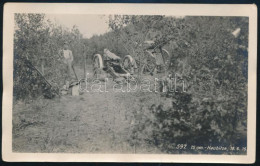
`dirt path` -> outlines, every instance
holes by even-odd
[[[147,93],[143,94],[137,93],[107,92],[109,93],[86,92],[82,95],[78,96],[72,96],[68,95],[52,100],[40,99],[28,104],[21,103],[14,106],[13,147],[14,151],[35,152],[68,152],[101,153],[137,153],[143,150],[147,153],[156,151],[154,149],[140,148],[141,149],[136,149],[128,143],[130,136],[133,123],[133,112],[143,107],[147,107],[155,103],[158,103],[158,94],[154,93]]]
[[[115,92],[112,88],[112,81],[107,86],[107,92],[96,92],[92,91],[83,93],[82,95],[76,96],[66,95],[61,97],[57,97],[51,100],[39,98],[27,103],[21,101],[13,106],[13,151],[18,152],[34,152],[85,153],[161,153],[158,149],[144,143],[140,146],[135,146],[131,143],[134,142],[131,137],[135,123],[134,115],[136,111],[148,110],[153,104],[157,105],[162,104],[166,108],[171,106],[171,99],[167,98],[162,98],[159,93],[149,92]]]
[[[112,84],[110,83],[107,90],[110,92],[104,93],[90,91],[78,96],[67,95],[50,100],[42,98],[37,99],[26,104],[22,102],[14,105],[13,112],[13,150],[20,152],[68,152],[91,153],[154,153],[159,151],[150,147],[140,147],[137,149],[129,144],[130,137],[134,123],[133,115],[135,111],[145,107],[149,107],[153,104],[158,104],[162,101],[166,102],[166,100],[160,100],[160,95],[156,93],[146,92],[129,92],[131,93],[115,92],[112,89]],[[79,78],[83,78],[83,70],[75,68]],[[88,66],[89,73],[91,71],[91,66]]]

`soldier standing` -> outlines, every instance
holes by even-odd
[[[66,76],[65,81],[66,89],[68,89],[70,84],[75,78],[73,75],[74,71],[74,66],[73,55],[71,50],[69,50],[69,47],[67,42],[64,42],[64,44],[62,52],[61,52],[63,56],[63,60],[66,66],[66,74],[65,74]]]

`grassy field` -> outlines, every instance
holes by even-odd
[[[170,100],[165,98],[161,99],[161,94],[149,92],[133,92],[129,93],[113,92],[111,84],[108,84],[108,93],[86,92],[79,96],[75,96],[67,95],[50,99],[39,98],[28,102],[19,102],[14,105],[13,110],[13,151],[18,152],[67,152],[90,153],[160,153],[160,151],[154,147],[144,145],[136,147],[129,144],[130,135],[135,124],[134,115],[135,111],[145,107],[149,107],[153,104],[162,104],[170,106]],[[83,74],[83,70],[78,67],[77,72],[80,78]],[[89,72],[91,72],[91,67],[89,67]]]

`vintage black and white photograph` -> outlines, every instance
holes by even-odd
[[[12,153],[30,153],[117,154],[166,154],[199,155],[237,155],[246,156],[248,152],[248,132],[249,44],[249,16],[209,16],[201,15],[137,14],[80,14],[37,12],[15,12],[13,17],[13,56],[13,74],[11,144]]]

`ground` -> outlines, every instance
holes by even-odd
[[[42,97],[27,101],[16,101],[13,107],[13,152],[32,152],[87,153],[151,153],[164,153],[154,145],[148,145],[144,142],[138,142],[136,147],[132,136],[135,131],[135,126],[139,124],[136,115],[136,111],[148,110],[148,117],[150,114],[149,109],[153,105],[163,105],[166,110],[171,107],[172,99],[164,97],[151,86],[152,92],[145,92],[141,91],[131,92],[126,92],[127,84],[125,83],[122,88],[125,92],[114,91],[113,86],[117,83],[110,76],[106,84],[103,78],[107,76],[104,72],[101,76],[101,91],[106,86],[108,92],[96,92],[90,89],[91,84],[88,85],[88,90],[78,96],[65,95],[51,99],[46,99]],[[246,139],[246,128],[241,125],[236,126],[239,135]],[[146,75],[141,78],[153,80],[162,76],[158,75]],[[76,72],[79,78],[83,78],[84,74],[82,68],[77,67]],[[89,77],[91,78],[92,74],[91,66],[88,66]],[[145,133],[140,134],[145,135]]]
[[[138,110],[144,107],[149,107],[153,104],[162,104],[170,106],[170,99],[161,99],[160,93],[150,92],[113,92],[111,79],[106,93],[102,93],[90,91],[77,96],[66,95],[52,99],[38,98],[32,101],[22,102],[21,101],[14,104],[13,113],[13,151],[20,152],[67,152],[90,153],[161,153],[158,149],[154,147],[144,145],[140,147],[135,146],[129,143],[130,135],[135,124],[133,113]],[[83,77],[83,72],[81,68],[77,68],[76,72],[78,73],[79,77]],[[89,73],[91,71],[89,66]]]

